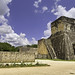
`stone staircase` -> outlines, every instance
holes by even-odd
[[[49,54],[52,60],[53,59],[57,59],[56,53],[55,52],[52,46],[50,39],[46,39],[45,42],[45,44],[47,48]]]

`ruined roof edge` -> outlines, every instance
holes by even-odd
[[[65,16],[62,16],[56,19],[56,20],[51,23],[51,25],[61,19],[65,19],[63,18],[68,19],[75,20],[74,18],[70,18]]]

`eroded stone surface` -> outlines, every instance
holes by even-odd
[[[44,44],[42,49],[40,51],[42,51],[43,50],[44,52],[44,46],[46,48],[45,51],[48,51],[48,54],[46,54],[50,56],[50,58],[55,59],[56,58],[60,59],[71,60],[75,59],[75,19],[62,16],[62,17],[59,18],[53,22],[52,21],[51,27],[52,35],[47,39],[43,39],[46,41],[42,43]],[[39,51],[39,46],[41,49],[41,45],[39,42],[38,46],[39,44],[38,51]],[[41,52],[38,53],[40,54],[43,52],[39,53]]]

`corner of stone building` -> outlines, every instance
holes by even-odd
[[[45,42],[46,39],[40,39],[42,40],[38,40],[38,58],[49,58],[48,52],[46,47]]]

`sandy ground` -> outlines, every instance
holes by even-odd
[[[75,62],[71,61],[72,62],[68,61],[58,61],[44,60],[36,60],[37,63],[37,61],[41,63],[45,63],[50,65],[52,66],[40,67],[30,67],[16,68],[0,68],[0,75],[75,75]]]

